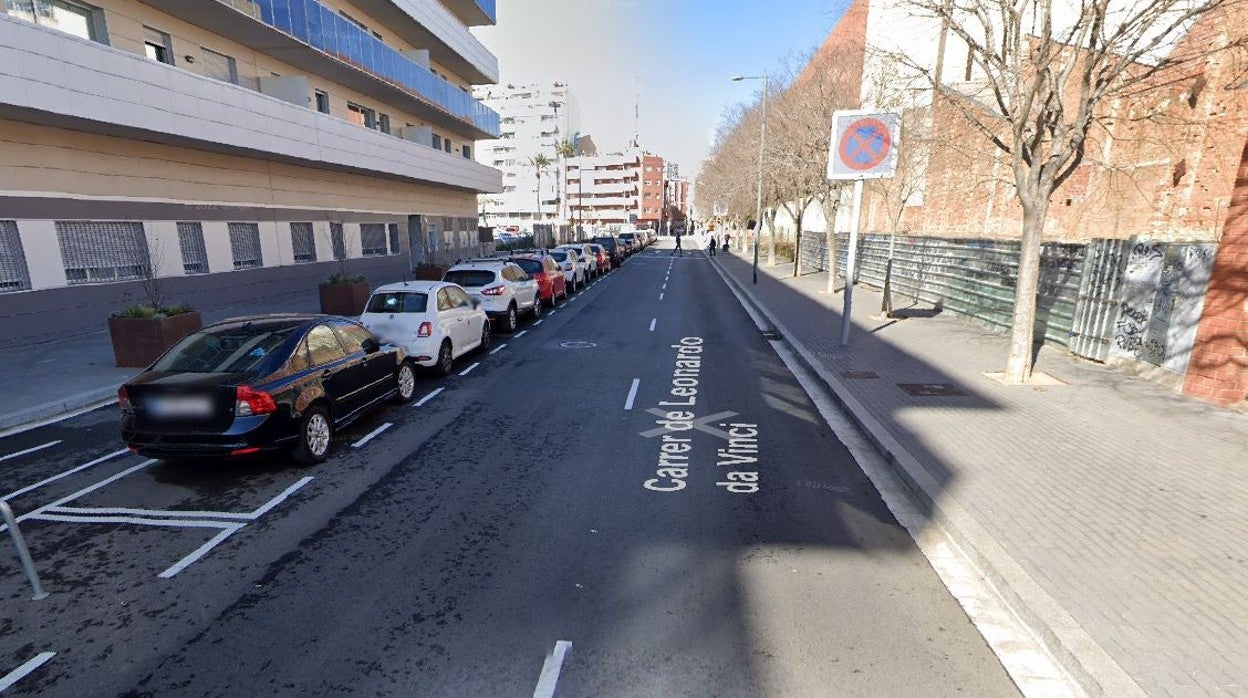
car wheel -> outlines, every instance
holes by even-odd
[[[333,429],[326,407],[318,404],[311,407],[305,412],[300,422],[299,437],[292,454],[295,461],[302,465],[308,466],[324,462],[330,448],[333,434]]]
[[[488,351],[491,345],[492,339],[492,335],[490,329],[490,324],[487,320],[483,325],[480,343],[478,350],[482,352]]]
[[[395,399],[395,404],[404,404],[410,402],[414,396],[416,379],[415,372],[411,363],[406,361],[400,365],[396,373],[397,391]]]
[[[446,376],[450,374],[453,369],[454,358],[451,340],[447,339],[442,342],[440,347],[437,362],[434,367],[435,373],[441,376]]]
[[[515,332],[518,326],[518,319],[516,307],[513,303],[508,309],[505,321],[504,332],[509,334]]]

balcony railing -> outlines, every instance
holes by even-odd
[[[337,58],[436,105],[456,117],[495,137],[501,132],[499,115],[457,87],[384,43],[362,28],[315,0],[253,0],[261,9],[261,20],[267,24]],[[492,6],[493,0],[477,0]]]

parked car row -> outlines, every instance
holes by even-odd
[[[607,245],[593,241],[511,254],[505,258],[469,260],[451,267],[440,281],[409,281],[381,286],[372,292],[359,319],[307,314],[250,316],[213,323],[179,341],[143,372],[120,387],[121,435],[130,449],[146,457],[168,459],[244,456],[273,451],[289,451],[301,465],[325,460],[334,434],[385,402],[406,403],[414,397],[418,366],[442,375],[450,373],[457,358],[489,349],[494,331],[515,332],[523,315],[533,319],[618,265]],[[625,249],[622,240],[612,238],[614,248]]]

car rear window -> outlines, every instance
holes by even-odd
[[[527,259],[514,259],[512,261],[523,269],[527,274],[537,274],[543,272],[544,268],[542,264],[539,260]]]
[[[179,342],[156,362],[152,370],[163,372],[192,373],[251,373],[289,338],[294,329],[293,325],[249,324],[206,329],[188,336]]]
[[[609,248],[614,247],[615,241],[611,239],[604,239],[600,238],[595,240],[597,243]]]
[[[568,257],[567,253],[562,251],[553,251],[549,254],[552,258],[560,262],[566,261]]]
[[[424,293],[410,292],[381,292],[374,294],[370,299],[364,312],[369,313],[425,313],[428,306],[428,295]]]
[[[443,281],[457,284],[462,287],[482,287],[494,282],[496,278],[496,272],[488,270],[453,270],[447,272],[444,276]]]

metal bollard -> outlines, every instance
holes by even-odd
[[[32,600],[40,600],[47,597],[48,593],[42,589],[37,573],[11,507],[7,501],[0,500],[0,513],[3,517],[8,527],[22,565],[33,589]]]

